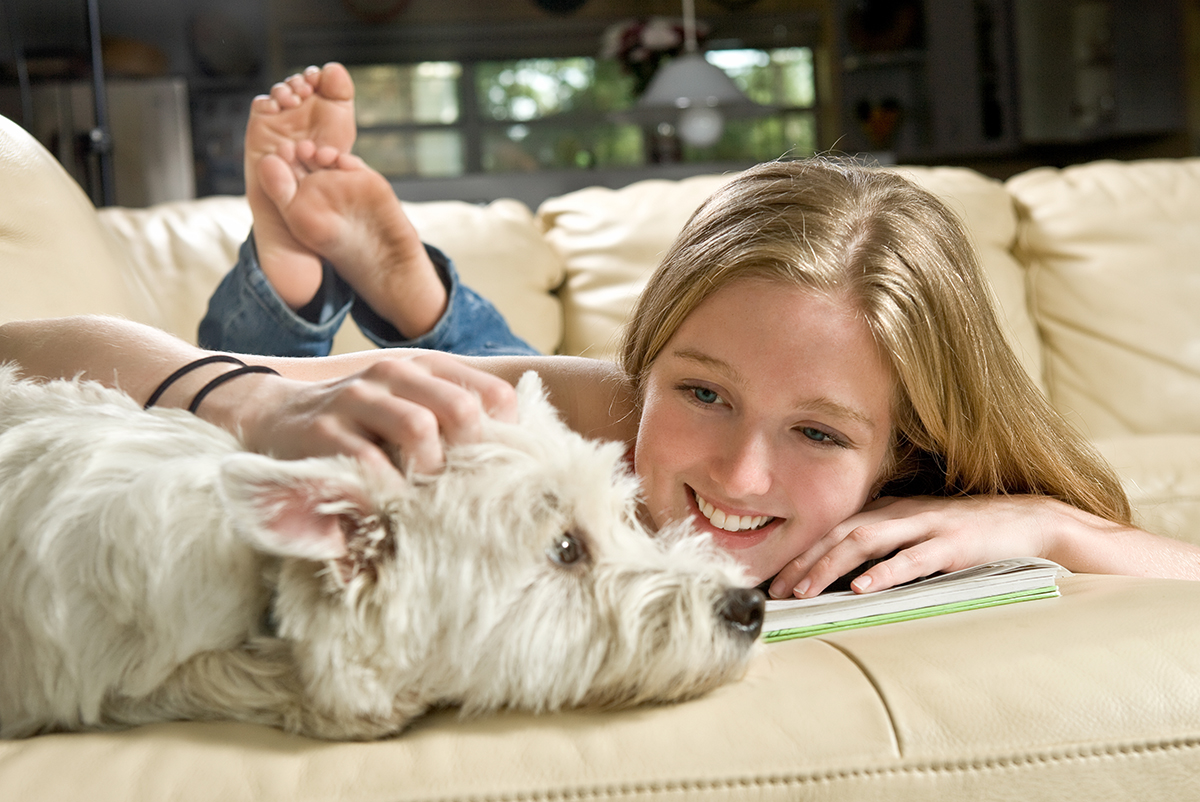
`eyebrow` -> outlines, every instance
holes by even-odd
[[[827,414],[852,420],[865,426],[874,431],[877,427],[876,422],[862,412],[825,396],[820,396],[815,398],[800,400],[793,405],[800,409],[812,409]],[[745,379],[733,365],[725,361],[691,348],[680,348],[671,352],[672,356],[685,360],[701,364],[726,374],[736,382],[746,384]]]

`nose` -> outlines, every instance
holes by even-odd
[[[734,631],[752,640],[758,637],[762,629],[765,607],[765,596],[760,590],[749,588],[734,588],[727,590],[718,612],[726,624]]]
[[[772,484],[771,469],[771,449],[766,437],[756,432],[741,432],[735,437],[726,442],[724,455],[713,461],[711,469],[712,477],[727,496],[734,498],[747,498],[766,496]]]

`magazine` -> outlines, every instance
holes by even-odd
[[[945,574],[936,575],[880,591],[861,594],[850,591],[828,592],[809,599],[771,600],[767,602],[762,638],[769,642],[827,634],[844,630],[927,617],[1018,602],[1060,596],[1057,579],[1070,573],[1055,562],[1034,558],[1021,558],[998,561]]]

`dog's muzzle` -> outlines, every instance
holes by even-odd
[[[735,588],[727,591],[718,613],[730,628],[752,639],[758,637],[762,628],[765,609],[765,596],[760,590],[751,588]]]

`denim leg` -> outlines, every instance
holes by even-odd
[[[337,277],[330,265],[324,265],[325,278],[316,297],[300,314],[288,307],[277,294],[259,266],[252,232],[240,249],[238,262],[218,286],[210,300],[207,312],[199,327],[198,342],[202,348],[249,354],[276,356],[325,356],[330,352],[334,335],[350,310],[354,299],[352,289]]]
[[[392,325],[381,317],[360,298],[356,297],[350,313],[369,340],[382,347],[405,347],[420,348],[470,356],[493,355],[538,355],[538,351],[513,333],[499,311],[488,301],[461,283],[451,260],[438,249],[426,244],[426,249],[448,291],[447,310],[430,331],[416,338],[407,338]]]

